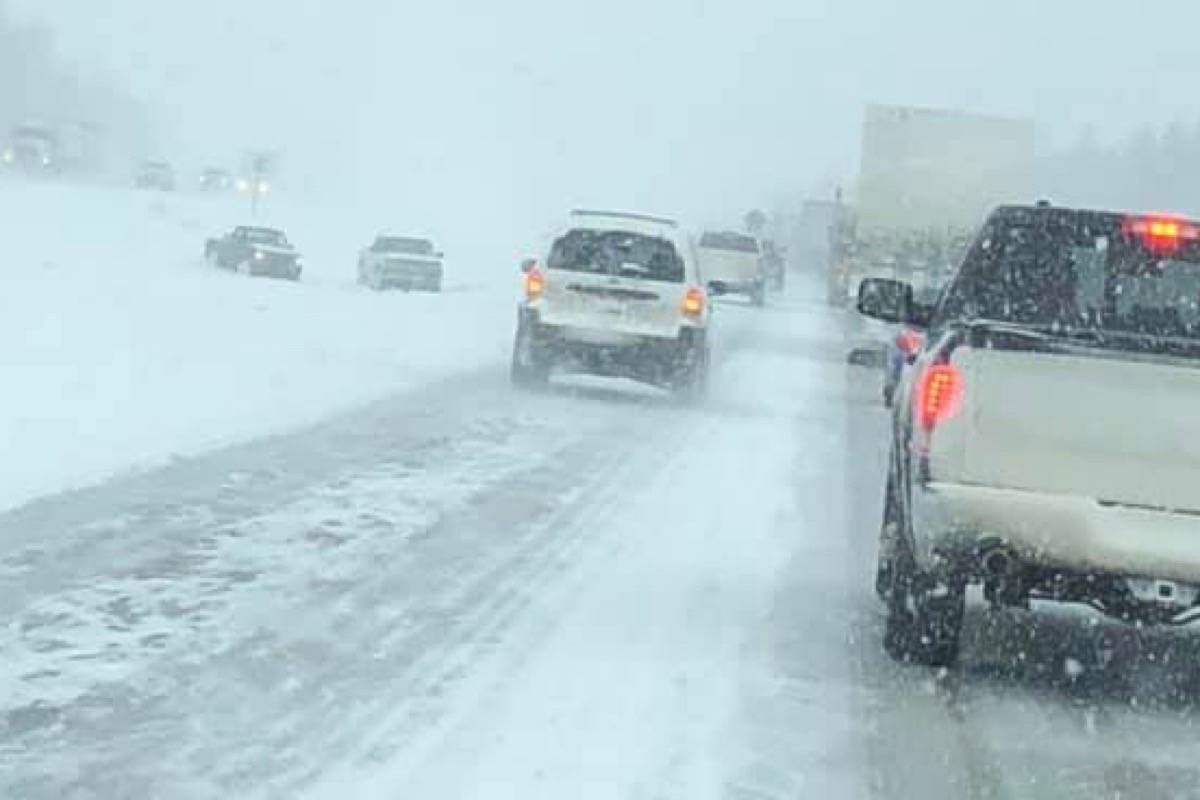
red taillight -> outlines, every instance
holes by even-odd
[[[687,290],[682,305],[682,311],[685,316],[696,318],[700,317],[703,313],[705,307],[706,297],[704,291],[698,287],[692,287]]]
[[[1131,217],[1124,220],[1123,229],[1126,234],[1136,236],[1150,249],[1158,251],[1176,249],[1182,242],[1200,240],[1200,226],[1182,219],[1165,216],[1149,216],[1145,217]]]
[[[913,356],[919,351],[923,343],[923,335],[918,331],[909,328],[905,328],[898,333],[895,343],[900,352],[907,356]]]
[[[546,282],[544,273],[536,266],[532,266],[524,275],[524,281],[526,296],[528,300],[534,300],[540,298],[544,292]]]
[[[958,410],[961,404],[964,386],[961,374],[952,364],[935,364],[926,368],[916,387],[915,406],[914,412],[919,426],[926,431],[930,431],[939,423],[953,416]]]

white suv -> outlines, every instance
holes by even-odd
[[[632,378],[695,397],[706,391],[709,367],[710,295],[724,293],[723,285],[704,286],[691,241],[675,222],[661,218],[614,212],[574,211],[567,226],[554,239],[543,258],[529,259],[523,264],[525,297],[521,303],[512,362],[512,381],[521,387],[545,382],[553,369]]]

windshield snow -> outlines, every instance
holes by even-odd
[[[621,276],[664,282],[682,282],[684,278],[684,262],[672,243],[665,239],[620,231],[572,230],[554,242],[547,266],[553,270]]]
[[[455,0],[451,2],[276,0],[0,0],[0,800],[1200,800],[1200,57],[1200,3],[1052,0]]]

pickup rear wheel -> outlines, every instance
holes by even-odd
[[[893,561],[891,586],[884,632],[884,649],[896,660],[937,667],[952,667],[958,659],[960,635],[965,607],[965,585],[960,581],[940,582],[921,572],[907,553],[900,552]]]
[[[880,556],[875,587],[887,604],[883,641],[884,648],[895,660],[937,667],[949,667],[957,662],[965,605],[965,581],[958,575],[935,576],[923,572],[915,560],[907,537],[903,535],[903,519],[894,479],[890,476],[880,543]]]

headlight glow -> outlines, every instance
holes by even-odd
[[[261,251],[255,251],[254,259],[258,260],[262,260],[265,258],[265,254]]]

